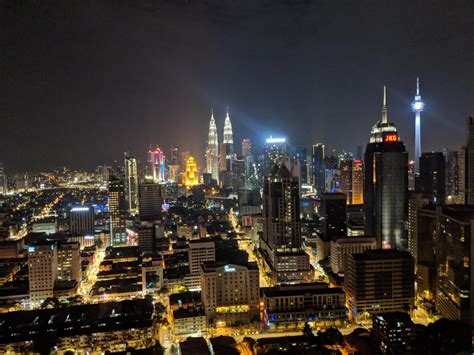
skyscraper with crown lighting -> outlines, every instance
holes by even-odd
[[[232,126],[228,109],[227,112],[224,124],[223,137],[223,141],[221,145],[220,152],[220,182],[222,187],[226,188],[231,186],[231,179],[232,163],[234,158],[233,135]]]
[[[209,130],[206,153],[206,172],[212,175],[212,178],[218,181],[219,179],[219,164],[218,141],[218,136],[216,124],[212,110],[209,126]]]
[[[408,216],[408,154],[403,143],[400,139],[395,125],[388,121],[386,90],[384,86],[384,95],[382,117],[372,128],[370,140],[366,148],[365,157],[364,206],[366,217],[366,234],[375,237],[379,248],[395,248],[404,250],[408,249],[406,221]]]

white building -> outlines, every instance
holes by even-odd
[[[47,297],[53,297],[54,285],[57,277],[58,267],[58,253],[56,244],[53,242],[44,242],[28,246],[28,257],[29,279],[29,293],[32,306],[36,306],[43,302]]]
[[[366,236],[361,236],[359,237],[339,237],[333,238],[330,242],[330,259],[332,272],[339,274],[343,274],[346,268],[348,255],[352,254],[361,253],[369,249],[376,249],[376,242],[375,238]]]

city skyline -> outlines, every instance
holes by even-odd
[[[367,132],[378,115],[380,88],[386,84],[391,92],[391,112],[412,159],[414,152],[414,120],[410,105],[413,98],[415,78],[419,76],[423,84],[423,97],[427,104],[423,114],[423,151],[459,148],[458,137],[464,136],[464,120],[472,111],[473,89],[463,75],[474,70],[472,47],[468,45],[473,38],[469,15],[473,3],[461,2],[451,8],[449,16],[444,16],[443,4],[435,2],[424,10],[421,18],[417,2],[408,2],[403,6],[362,5],[350,4],[343,7],[328,3],[299,3],[292,5],[276,1],[267,6],[242,1],[237,4],[224,4],[215,8],[201,3],[159,3],[161,11],[124,7],[111,8],[106,4],[98,3],[93,7],[78,5],[86,16],[73,15],[60,5],[49,14],[57,25],[53,29],[47,16],[34,16],[40,9],[18,4],[8,12],[12,20],[5,23],[7,41],[2,46],[7,54],[2,62],[6,75],[0,86],[0,92],[6,104],[1,114],[5,130],[11,132],[0,144],[0,159],[9,171],[37,170],[65,165],[83,170],[113,160],[126,151],[137,157],[151,144],[182,146],[197,156],[203,153],[209,107],[215,107],[217,120],[221,119],[227,105],[231,109],[236,142],[248,137],[258,146],[269,135],[285,135],[291,142],[300,142],[308,147],[321,141],[329,148],[352,150],[366,142]],[[187,127],[192,134],[174,135],[175,127]],[[120,49],[129,47],[135,49],[137,55],[131,56]],[[336,119],[344,129],[335,134],[333,123]],[[195,14],[196,18],[181,14],[183,10]],[[27,123],[26,129],[18,129],[18,122]],[[118,37],[122,28],[127,30],[127,36]],[[192,62],[198,63],[199,70],[193,70]],[[260,16],[266,14],[265,21],[260,22]],[[347,35],[347,29],[351,30],[351,41]],[[159,51],[168,48],[165,56]]]

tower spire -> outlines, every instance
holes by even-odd
[[[387,104],[387,91],[386,86],[384,86],[383,97],[382,117],[381,123],[388,123],[388,119]]]
[[[417,77],[416,90],[416,95],[419,96],[420,96],[419,83],[419,77]]]

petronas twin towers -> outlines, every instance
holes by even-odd
[[[232,126],[228,110],[227,112],[224,124],[223,137],[223,141],[219,150],[218,134],[216,123],[213,112],[211,114],[206,152],[206,172],[212,175],[212,178],[219,182],[219,173],[222,172],[230,171],[232,162],[233,152],[233,137]]]

